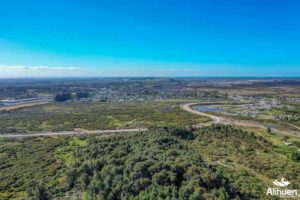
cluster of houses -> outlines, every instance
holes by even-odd
[[[295,102],[300,102],[300,98],[287,98],[288,101]]]

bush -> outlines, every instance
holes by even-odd
[[[55,95],[54,100],[57,102],[66,102],[64,101],[72,100],[72,94],[70,93],[62,93],[64,94],[59,94]]]

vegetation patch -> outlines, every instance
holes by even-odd
[[[0,149],[0,174],[3,180],[0,186],[0,195],[1,199],[138,199],[164,199],[168,198],[181,199],[264,199],[267,187],[271,186],[274,179],[284,177],[291,182],[291,188],[299,188],[300,178],[294,175],[300,174],[299,162],[292,159],[289,155],[291,149],[279,151],[281,147],[262,136],[240,129],[229,126],[214,125],[196,130],[187,129],[182,127],[168,127],[140,133],[130,133],[123,135],[117,135],[109,137],[91,136],[87,138],[75,137],[66,137],[36,138],[17,140],[1,140]]]
[[[158,102],[78,102],[56,103],[42,106],[38,108],[37,107],[14,111],[6,115],[0,115],[0,133],[20,133],[34,131],[59,131],[72,130],[75,128],[81,128],[89,130],[102,129],[132,128],[151,127],[178,126],[189,126],[210,121],[206,118],[188,113],[180,109],[179,104],[181,103],[157,101]]]

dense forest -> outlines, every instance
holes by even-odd
[[[268,186],[272,185],[273,180],[282,176],[292,181],[290,187],[299,188],[300,180],[300,172],[299,161],[292,159],[272,143],[264,138],[249,132],[229,126],[216,125],[196,130],[181,128],[162,128],[142,133],[136,133],[107,137],[95,136],[86,138],[72,137],[37,138],[22,140],[7,140],[1,141],[1,177],[4,177],[0,187],[0,199],[72,199],[208,199],[266,199],[265,193]]]

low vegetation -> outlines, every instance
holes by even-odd
[[[156,102],[78,102],[56,103],[46,105],[38,107],[23,109],[0,115],[0,133],[20,133],[32,131],[55,131],[72,130],[75,128],[81,128],[90,130],[101,129],[133,128],[175,126],[177,125],[188,126],[208,121],[209,119],[191,114],[184,111],[179,108],[180,103],[158,101]]]

